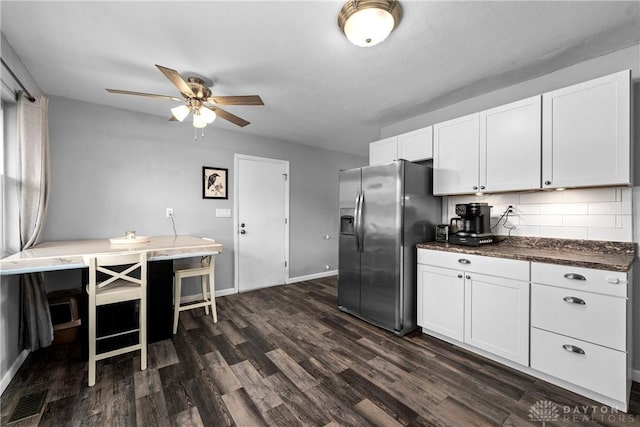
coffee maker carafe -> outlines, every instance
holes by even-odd
[[[486,203],[468,203],[466,204],[457,204],[455,210],[457,217],[451,219],[449,243],[477,246],[494,242],[493,238],[491,234],[490,217],[491,206]]]

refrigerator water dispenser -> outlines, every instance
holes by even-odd
[[[354,219],[353,215],[342,215],[340,218],[340,234],[347,235],[353,235],[354,233]]]

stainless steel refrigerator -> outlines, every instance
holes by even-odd
[[[338,308],[373,324],[393,332],[399,336],[417,329],[416,295],[417,243],[433,240],[436,226],[441,220],[441,198],[432,196],[432,167],[399,160],[390,163],[340,171],[339,178],[340,221],[339,254]]]

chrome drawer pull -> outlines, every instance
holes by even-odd
[[[580,280],[585,281],[586,279],[585,277],[579,274],[575,273],[568,273],[563,276],[567,279]]]
[[[568,303],[576,304],[581,305],[586,305],[586,303],[583,299],[575,297],[567,296],[568,297],[564,297],[563,300]]]
[[[458,262],[462,264],[470,264],[471,262],[471,261],[467,259],[461,258],[462,259],[458,259]]]
[[[567,344],[566,344],[562,346],[565,350],[574,353],[584,355],[585,353],[585,351],[580,348],[579,347]]]

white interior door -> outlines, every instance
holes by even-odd
[[[236,240],[236,288],[239,292],[270,286],[284,284],[288,276],[288,183],[289,165],[287,161],[240,155],[236,155],[235,159],[237,204],[235,220]]]

